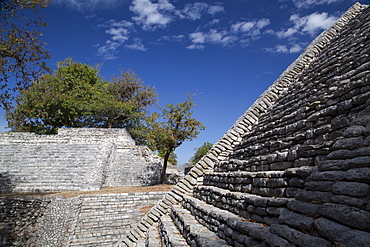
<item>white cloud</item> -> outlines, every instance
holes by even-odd
[[[297,53],[302,51],[302,47],[298,44],[294,44],[289,47],[285,45],[278,44],[273,48],[265,48],[264,50],[271,53]]]
[[[338,17],[332,16],[328,16],[328,13],[324,12],[320,14],[318,13],[314,13],[308,16],[307,16],[300,18],[299,23],[304,22],[302,29],[303,32],[307,32],[311,34],[312,36],[318,30],[323,30],[327,28],[333,23],[337,20]]]
[[[280,38],[286,38],[291,36],[298,32],[299,31],[295,28],[288,28],[288,29],[284,31],[280,31],[276,32],[276,35]]]
[[[205,3],[202,3],[198,2],[196,3],[192,3],[186,4],[184,8],[180,13],[180,17],[192,20],[196,20],[201,18],[203,12],[207,11],[209,5]]]
[[[205,43],[205,38],[206,38],[204,33],[200,32],[195,32],[197,33],[192,33],[190,34],[190,38],[193,43]]]
[[[110,38],[114,41],[118,41],[116,42],[122,43],[128,40],[129,36],[128,38],[129,31],[127,29],[123,28],[111,28],[107,30],[106,29],[106,33],[111,35],[112,37]]]
[[[128,2],[127,0],[53,0],[51,4],[57,4],[62,5],[74,10],[82,12],[88,11],[92,11],[96,9],[113,9],[117,7],[117,6]]]
[[[216,25],[220,23],[220,20],[219,19],[215,19],[211,21],[206,25],[209,26]]]
[[[239,22],[237,23],[232,25],[231,28],[234,32],[246,32],[250,30],[254,27],[256,23],[254,22]]]
[[[197,44],[193,44],[186,47],[186,48],[190,50],[201,50],[205,48],[205,47],[206,46]]]
[[[132,19],[137,23],[135,24],[141,25],[144,30],[154,30],[159,27],[164,29],[170,22],[174,20],[173,14],[175,7],[167,0],[158,0],[158,3],[153,3],[149,0],[133,0],[132,4],[129,9],[136,15]]]
[[[112,19],[102,24],[98,25],[98,28],[104,28],[106,33],[110,35],[110,37],[103,46],[97,45],[98,48],[97,55],[101,57],[106,60],[110,60],[117,59],[118,50],[124,43],[128,41],[131,31],[134,31],[133,23],[123,20],[118,22]]]
[[[107,40],[109,41],[106,41],[105,45],[98,48],[98,50],[97,55],[101,57],[106,60],[112,60],[117,59],[117,58],[116,54],[118,53],[117,50],[121,45],[121,44],[117,42],[112,42],[111,40]]]
[[[231,30],[235,33],[243,33],[247,35],[252,37],[256,37],[260,35],[262,29],[270,24],[270,20],[268,19],[263,18],[257,21],[248,21],[238,22],[236,23],[231,26]]]
[[[134,50],[146,51],[147,50],[143,44],[142,45],[142,40],[139,38],[134,38],[134,43],[130,45],[125,45],[126,48]]]
[[[325,12],[321,13],[313,13],[309,15],[301,17],[297,14],[291,15],[289,20],[293,23],[293,27],[288,28],[288,29],[276,32],[276,35],[280,38],[289,38],[293,37],[296,33],[303,34],[309,34],[313,37],[318,31],[327,29],[330,25],[336,21],[338,17],[334,16],[330,16]]]
[[[288,53],[289,51],[287,47],[285,46],[287,45],[279,45],[279,44],[275,46],[275,52],[280,53]]]
[[[185,35],[181,34],[177,35],[169,36],[164,36],[157,40],[160,42],[165,41],[170,41],[181,42],[185,39]]]
[[[317,5],[330,4],[342,2],[344,0],[292,0],[292,1],[297,8],[308,8]]]
[[[290,53],[297,53],[302,51],[302,47],[298,44],[293,44],[291,48],[289,50]]]
[[[112,19],[104,23],[99,25],[98,27],[118,27],[133,28],[134,23],[125,20],[119,21],[118,22],[114,19]]]
[[[212,5],[214,6],[210,6],[207,12],[212,15],[214,15],[218,13],[225,12],[224,7],[219,5]]]
[[[261,29],[267,26],[271,23],[269,19],[264,18],[259,20],[258,20],[256,25],[257,25],[258,28]]]
[[[189,36],[193,44],[203,44],[207,43],[214,44],[218,44],[224,46],[229,46],[233,44],[237,39],[237,37],[229,34],[228,32],[224,31],[218,31],[212,28],[209,32],[205,33],[201,32],[191,33]]]
[[[212,5],[205,3],[201,2],[198,2],[194,3],[190,3],[186,4],[183,10],[179,11],[177,13],[180,18],[185,19],[196,20],[201,18],[202,14],[206,13],[212,15],[214,15],[220,12],[224,12],[224,10],[223,6],[217,5]]]

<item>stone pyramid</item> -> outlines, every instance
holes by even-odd
[[[132,228],[129,235],[118,241],[117,246],[370,246],[370,37],[370,10],[367,6],[356,3],[335,23],[314,40],[299,57],[257,100],[236,122],[191,171],[175,188],[154,206],[138,225]]]

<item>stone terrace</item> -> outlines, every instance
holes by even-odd
[[[0,193],[41,191],[96,190],[108,186],[134,186],[153,185],[159,183],[162,160],[148,148],[144,146],[135,146],[135,142],[125,129],[110,129],[82,128],[80,129],[59,129],[58,135],[39,135],[32,133],[6,132],[0,134]]]
[[[367,6],[356,3],[336,23],[317,38],[305,51],[278,79],[213,147],[210,151],[171,192],[153,208],[129,234],[118,242],[116,246],[300,246],[370,246],[370,54],[370,10]]]
[[[135,224],[146,211],[148,207],[152,206],[166,194],[166,191],[159,191],[155,192],[117,193],[101,194],[101,192],[84,194],[69,198],[59,197],[46,197],[32,198],[28,197],[18,198],[0,198],[0,247],[15,246],[113,246],[118,239],[126,235],[129,230],[131,225]]]

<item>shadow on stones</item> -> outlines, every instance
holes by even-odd
[[[11,193],[12,193],[15,187],[15,179],[14,175],[9,174],[9,172],[2,172],[4,173],[0,173],[0,194]]]

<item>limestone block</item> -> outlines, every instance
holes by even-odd
[[[351,247],[366,246],[370,246],[370,233],[362,231],[356,230],[350,228],[324,218],[320,218],[315,220],[314,224],[319,234],[326,237],[331,241],[341,245]]]
[[[299,178],[293,178],[291,179],[290,179],[288,183],[289,183],[289,186],[294,187],[300,188],[304,188],[305,181],[303,179]]]
[[[320,209],[319,213],[324,216],[328,217],[342,223],[343,224],[351,227],[356,229],[365,230],[370,230],[370,224],[369,226],[370,218],[370,212],[353,207],[340,204],[325,203]]]
[[[349,196],[341,195],[333,195],[331,199],[332,202],[335,203],[344,204],[349,206],[353,206],[359,208],[365,208],[366,204],[370,203],[369,202],[369,198],[357,198]]]
[[[305,183],[305,188],[306,190],[317,191],[329,192],[332,191],[332,187],[334,183],[335,182],[327,181],[310,181]]]
[[[333,186],[333,193],[336,194],[346,195],[351,196],[358,197],[362,197],[366,196],[370,194],[370,187],[368,184],[355,182],[335,182]]]
[[[369,183],[370,181],[370,167],[362,168],[356,168],[346,171],[344,175],[346,179],[350,181],[365,182]],[[365,158],[365,163],[366,161],[368,165],[370,161],[370,160],[366,159]]]
[[[343,132],[343,136],[346,137],[356,137],[361,136],[365,128],[364,126],[352,126],[348,128]]]
[[[316,180],[327,181],[331,181],[344,180],[344,179],[346,176],[346,172],[342,171],[325,171],[323,172],[318,172],[312,173],[309,177],[309,179]]]
[[[293,227],[297,229],[300,229],[309,233],[313,225],[314,219],[311,217],[309,217],[299,214],[293,212],[288,209],[282,209],[279,218],[279,223],[283,223]]]
[[[321,238],[312,236],[293,229],[285,225],[274,224],[270,226],[270,232],[271,232],[277,235],[286,239],[290,242],[299,246],[315,247],[320,246],[328,246],[326,247],[332,246],[330,242]]]
[[[292,200],[287,204],[288,208],[297,212],[299,212],[303,214],[306,214],[313,217],[317,215],[319,210],[321,206],[321,204],[317,204],[311,203],[301,202],[296,200]]]
[[[296,199],[300,201],[309,202],[330,202],[333,194],[330,192],[311,191],[301,190],[295,196]]]
[[[363,143],[363,137],[361,136],[359,137],[357,137],[345,138],[337,140],[334,144],[333,147],[335,150],[342,149],[347,149],[351,150],[356,149],[362,147]]]

